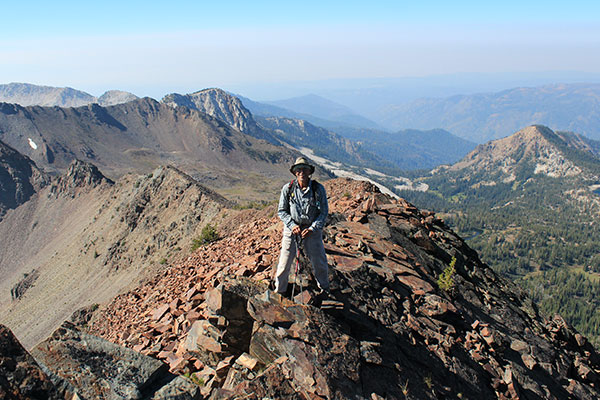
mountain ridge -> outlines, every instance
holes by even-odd
[[[594,158],[596,162],[600,161],[595,151],[593,141],[575,133],[560,132],[556,133],[544,126],[534,125],[523,129],[506,138],[495,140],[479,146],[460,161],[451,166],[449,170],[459,170],[467,168],[494,170],[501,170],[506,173],[510,172],[514,173],[516,166],[526,158],[535,160],[536,164],[534,174],[543,173],[551,177],[572,176],[581,175],[584,171],[573,162],[568,156],[586,160],[590,157]],[[591,171],[587,171],[587,179],[594,179]],[[600,173],[597,165],[594,172]]]
[[[520,87],[497,92],[468,95],[458,95],[442,98],[424,98],[400,105],[390,106],[380,112],[381,125],[399,129],[409,127],[420,129],[444,128],[461,137],[479,143],[508,136],[525,126],[536,124],[548,126],[555,130],[577,132],[595,140],[600,139],[600,132],[597,127],[600,120],[600,104],[598,100],[600,93],[600,84],[559,84],[534,87]]]
[[[275,182],[287,180],[289,164],[301,154],[280,145],[275,145],[237,131],[218,119],[196,110],[183,107],[174,108],[149,98],[145,98],[126,103],[105,107],[94,104],[76,108],[24,107],[12,104],[0,103],[0,139],[33,160],[46,171],[57,174],[65,170],[74,158],[94,163],[108,176],[114,179],[128,172],[148,173],[160,165],[171,164],[200,179],[209,186],[231,190],[243,183],[245,179],[257,179],[256,172],[272,178],[257,185],[277,190]],[[248,196],[264,197],[264,190],[247,192]],[[328,174],[320,169],[319,173]]]
[[[0,102],[11,103],[15,103],[24,106],[31,106],[35,105],[51,107],[53,106],[66,107],[78,107],[94,103],[104,106],[119,104],[137,99],[138,97],[131,93],[119,90],[110,90],[98,97],[82,91],[68,87],[58,87],[35,85],[27,83],[14,83],[0,84]]]
[[[18,208],[9,211],[0,223],[0,272],[3,277],[0,287],[0,320],[12,329],[26,347],[30,348],[41,340],[79,308],[110,300],[121,290],[166,266],[177,254],[177,248],[188,248],[206,223],[218,221],[216,217],[222,208],[233,208],[233,203],[200,184],[193,178],[172,167],[167,166],[158,168],[149,175],[126,175],[114,182],[107,179],[93,165],[75,160],[68,170]],[[11,289],[32,273],[36,277],[20,295],[18,300],[11,299]]]

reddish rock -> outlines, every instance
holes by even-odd
[[[213,353],[221,353],[223,349],[221,341],[222,332],[207,321],[205,320],[195,321],[187,335],[184,346],[185,350],[190,351],[205,351]]]
[[[246,353],[244,353],[238,357],[235,362],[242,367],[250,370],[254,370],[258,364],[258,360],[255,358]]]
[[[160,320],[165,314],[169,309],[169,305],[168,304],[164,304],[153,311],[151,313],[151,318],[154,320]]]
[[[598,354],[588,342],[560,319],[544,320],[531,305],[529,298],[482,263],[477,254],[430,212],[421,212],[402,199],[390,200],[369,183],[344,180],[326,182],[331,215],[324,231],[331,281],[331,297],[344,307],[324,310],[267,293],[264,279],[272,278],[279,251],[281,224],[270,210],[244,213],[244,219],[234,219],[223,238],[198,250],[180,265],[173,265],[165,275],[136,290],[136,296],[121,296],[91,325],[117,341],[154,350],[158,342],[162,351],[173,351],[171,342],[178,345],[177,355],[197,358],[187,368],[217,368],[220,373],[209,376],[202,393],[209,398],[236,398],[252,392],[252,398],[367,398],[371,397],[423,399],[450,398],[461,392],[464,398],[512,398],[516,396],[598,399],[594,372],[600,370]],[[215,347],[205,345],[199,353],[185,349],[185,339],[193,323],[206,319],[216,331],[204,334]],[[169,311],[175,329],[161,333],[151,327],[150,313],[163,305],[162,293],[168,293]],[[437,277],[453,256],[457,259],[454,291],[443,293],[436,285]],[[238,365],[220,364],[224,357],[239,356],[245,352],[258,360],[261,367],[253,372]],[[316,286],[305,257],[300,257],[306,271],[303,275],[303,294],[316,294]],[[511,367],[511,380],[504,380],[507,365]],[[130,336],[114,334],[130,328]],[[192,310],[202,317],[191,322]],[[120,310],[140,310],[123,316]],[[177,307],[170,307],[178,297],[182,301]],[[423,382],[431,380],[431,388]]]

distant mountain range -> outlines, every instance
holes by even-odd
[[[254,115],[258,117],[279,117],[302,120],[309,122],[313,125],[332,130],[333,129],[337,130],[340,128],[356,128],[360,127],[347,120],[335,120],[318,117],[317,116],[305,113],[268,103],[254,101],[241,95],[233,94],[241,100],[246,108]]]
[[[232,92],[241,93],[254,99],[268,100],[296,97],[312,93],[348,107],[380,125],[380,112],[388,106],[409,103],[422,98],[444,98],[457,95],[471,95],[479,93],[494,93],[511,88],[526,87],[538,87],[560,83],[566,84],[579,83],[600,83],[600,74],[577,71],[536,71],[532,72],[459,73],[423,76],[384,78],[366,78],[332,79],[309,81],[267,83],[263,82],[228,87]],[[411,128],[409,125],[400,127],[386,127],[392,130]]]
[[[468,95],[460,95],[443,98],[426,98],[399,105],[390,106],[381,110],[377,121],[390,129],[401,129],[405,128],[428,129],[440,128],[445,129],[463,138],[480,143],[507,136],[527,125],[538,124],[548,126],[555,130],[575,132],[596,140],[600,139],[600,84],[559,84],[530,88],[516,88],[499,92]]]
[[[555,129],[576,132],[592,138],[600,138],[600,108],[597,99],[600,94],[600,85],[586,84],[570,84],[515,89],[494,93],[457,96],[441,99],[424,99],[381,110],[379,123],[397,131],[392,133],[383,130],[364,127],[377,125],[361,117],[348,108],[315,95],[311,95],[267,103],[261,103],[239,96],[239,100],[220,89],[207,89],[185,95],[174,93],[164,96],[161,102],[172,107],[187,107],[210,115],[242,132],[277,145],[291,143],[258,123],[258,118],[283,118],[306,121],[312,126],[323,128],[321,134],[326,131],[337,148],[316,146],[319,140],[306,141],[303,146],[320,152],[321,156],[334,158],[349,154],[348,161],[372,159],[369,167],[393,173],[393,169],[408,170],[433,167],[437,165],[456,162],[478,143],[505,136],[529,124],[543,124]],[[39,87],[23,84],[4,85],[5,90],[11,86],[14,101],[40,104],[44,102],[56,105],[91,100],[82,92],[57,88]],[[133,99],[129,93],[110,91],[96,100],[112,104]],[[300,124],[282,124],[293,130],[286,133],[288,138],[293,137]],[[353,145],[343,144],[335,135],[352,140]],[[362,155],[347,153],[348,149],[361,150]]]
[[[77,107],[95,103],[105,106],[128,102],[137,99],[138,97],[130,93],[118,90],[111,90],[106,92],[98,98],[85,92],[67,87],[63,88],[35,85],[24,83],[10,83],[8,84],[0,84],[0,102],[15,103],[24,106],[38,105],[43,106]]]
[[[564,132],[555,132],[544,126],[530,126],[508,137],[480,145],[460,161],[450,166],[443,166],[416,177],[416,181],[429,187],[427,192],[397,192],[419,206],[443,212],[448,223],[481,254],[482,259],[497,271],[520,281],[540,303],[543,310],[548,313],[558,312],[600,345],[600,315],[596,312],[600,304],[600,257],[597,252],[600,247],[600,194],[600,143],[580,135]]]
[[[370,128],[375,129],[380,127],[376,123],[360,115],[356,112],[347,107],[335,102],[313,94],[309,94],[304,96],[275,101],[265,102],[268,104],[287,109],[292,110],[301,114],[310,115],[325,120],[336,122],[341,125],[347,125],[362,128]]]

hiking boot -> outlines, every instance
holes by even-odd
[[[321,289],[316,293],[311,302],[311,304],[317,307],[320,307],[321,303],[326,300],[330,299],[330,293],[328,289]]]
[[[292,285],[288,285],[288,286],[285,292],[275,292],[285,298],[290,299],[292,298],[292,289],[293,291]]]

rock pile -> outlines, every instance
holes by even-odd
[[[321,310],[306,303],[316,285],[308,272],[294,279],[303,290],[292,302],[268,290],[279,250],[280,223],[266,212],[251,215],[221,240],[198,250],[184,262],[134,290],[120,296],[92,319],[89,330],[114,342],[166,361],[173,373],[187,374],[199,385],[204,398],[279,398],[302,399],[335,398],[408,399],[467,398],[529,399],[598,398],[600,359],[592,345],[558,317],[548,320],[539,315],[532,301],[513,284],[498,276],[432,212],[420,211],[403,200],[392,200],[367,183],[344,180],[326,181],[331,213],[325,233],[333,297],[345,305],[341,310]],[[437,282],[444,275],[445,285]]]

